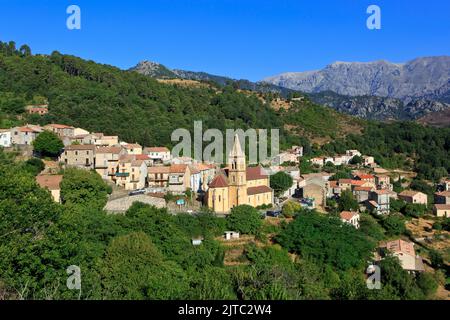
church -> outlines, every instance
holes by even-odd
[[[242,149],[237,134],[234,139],[234,143],[228,159],[228,167],[224,168],[209,184],[206,199],[208,207],[217,213],[229,213],[233,207],[241,205],[249,205],[255,207],[263,205],[272,205],[274,200],[274,195],[273,191],[270,187],[270,178],[261,167],[251,167],[247,168],[245,155]]]

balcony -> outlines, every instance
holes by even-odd
[[[129,173],[123,172],[116,172],[115,175],[117,177],[128,177],[129,175]]]

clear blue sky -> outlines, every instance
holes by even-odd
[[[128,1],[80,0],[0,0],[0,41],[14,40],[19,45],[24,43],[29,44],[35,53],[50,53],[55,50],[123,68],[129,68],[141,60],[150,60],[162,63],[172,68],[179,68],[253,80],[287,71],[302,71],[318,69],[334,61],[368,61],[382,59],[398,62],[403,62],[419,56],[450,55],[450,0],[309,0],[132,0]],[[366,29],[366,9],[371,4],[380,5],[382,12],[382,30],[373,31]],[[66,28],[66,7],[72,3],[81,7],[82,30],[71,31]]]

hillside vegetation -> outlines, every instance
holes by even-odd
[[[0,48],[0,126],[5,127],[26,122],[45,124],[51,122],[62,123],[82,127],[88,130],[118,135],[124,140],[149,145],[171,145],[170,136],[173,130],[180,128],[193,129],[193,121],[202,120],[204,129],[215,128],[222,130],[229,128],[279,128],[282,146],[300,143],[299,135],[333,137],[335,130],[339,131],[339,118],[334,111],[305,102],[286,113],[275,110],[270,104],[273,94],[268,93],[266,99],[259,99],[257,94],[249,94],[241,92],[232,86],[217,87],[213,85],[195,86],[173,83],[162,83],[149,77],[130,71],[124,71],[114,67],[55,52],[50,55],[32,55],[29,48],[17,50],[14,43],[1,43]],[[21,115],[25,104],[36,103],[36,100],[48,100],[49,114],[42,117]],[[286,124],[297,126],[299,130],[288,132],[285,128]],[[324,123],[325,119],[334,119],[329,123]]]

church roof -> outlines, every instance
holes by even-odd
[[[255,167],[250,167],[246,169],[246,177],[247,181],[252,180],[266,179],[268,176],[264,173],[263,169],[259,166]]]
[[[244,157],[245,159],[245,156],[242,149],[239,138],[240,137],[236,134],[234,138],[234,143],[232,149],[230,153],[230,157]]]
[[[219,174],[210,182],[209,187],[212,188],[219,188],[228,187],[228,183],[226,178],[223,174]]]
[[[254,187],[249,187],[247,190],[247,194],[250,195],[260,194],[265,193],[272,192],[272,189],[266,186],[258,186]]]

